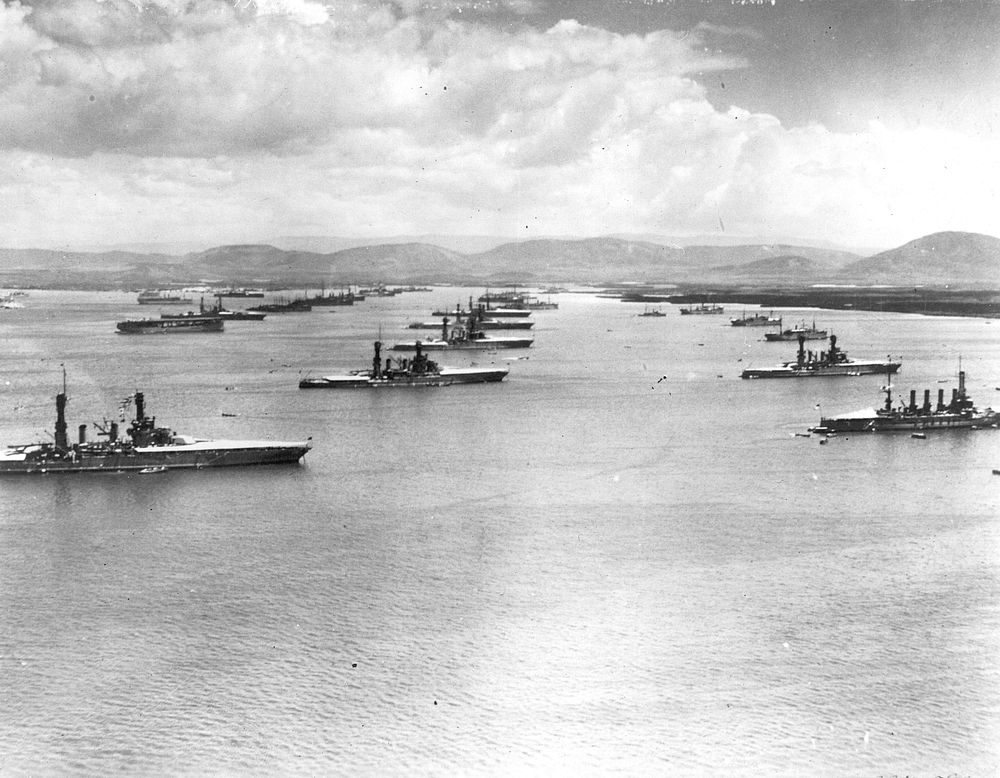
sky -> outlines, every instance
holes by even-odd
[[[444,0],[0,0],[0,247],[77,247],[134,243],[244,243],[279,236],[495,235],[516,238],[624,234],[748,236],[758,240],[889,248],[934,232],[954,229],[1000,236],[1000,0]]]

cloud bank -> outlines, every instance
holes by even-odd
[[[819,125],[787,130],[778,117],[710,104],[700,80],[709,73],[753,65],[705,43],[708,28],[624,36],[566,19],[545,30],[483,26],[417,3],[322,3],[315,0],[53,0],[0,6],[0,196],[8,206],[0,217],[0,243],[8,245],[175,240],[253,240],[271,234],[381,235],[433,232],[527,235],[594,235],[612,232],[705,233],[719,226],[743,235],[793,235],[854,245],[893,245],[942,228],[1000,233],[997,185],[981,171],[1000,167],[999,144],[932,128],[902,133],[873,122],[866,133],[836,134]]]

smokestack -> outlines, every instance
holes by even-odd
[[[136,419],[141,422],[145,417],[144,400],[144,396],[142,392],[135,392],[134,398],[136,409]]]
[[[59,392],[56,397],[57,418],[55,428],[55,444],[57,448],[65,449],[68,447],[67,430],[67,426],[65,416],[65,410],[67,399],[65,392]]]
[[[109,442],[115,442],[118,438],[118,422],[111,422],[109,432]]]
[[[910,395],[909,412],[915,415],[916,411],[916,390],[910,390]]]
[[[922,411],[926,414],[930,413],[931,408],[930,397],[930,392],[929,388],[924,390],[924,395]]]
[[[800,367],[804,364],[805,360],[805,347],[804,349],[805,337],[801,332],[798,336],[798,340],[797,363]]]
[[[448,336],[448,325],[449,321],[448,317],[444,317],[442,323],[442,334],[441,336],[442,340],[447,340]]]
[[[937,408],[935,409],[939,412],[945,410],[944,399],[944,389],[939,388],[938,391]]]
[[[962,369],[959,372],[959,383],[958,392],[959,396],[964,399],[965,395],[965,373]]]
[[[80,424],[78,428],[78,441],[80,445],[86,444],[86,438],[87,424]]]
[[[373,378],[380,378],[381,366],[380,352],[382,343],[377,339],[374,343],[373,372]]]

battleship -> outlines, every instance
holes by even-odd
[[[383,365],[381,357],[381,341],[375,340],[374,353],[371,369],[354,371],[345,375],[333,375],[302,379],[299,383],[299,389],[328,388],[365,388],[431,386],[445,386],[455,384],[490,383],[502,381],[509,372],[506,368],[464,368],[442,367],[427,357],[420,341],[415,342],[416,352],[412,358],[397,358],[387,357]]]
[[[509,336],[489,336],[478,327],[478,316],[471,316],[465,320],[464,326],[457,326],[449,329],[449,317],[443,317],[440,338],[398,343],[392,347],[392,351],[416,351],[418,346],[424,350],[473,350],[527,348],[533,344],[533,338]]]
[[[69,444],[65,412],[67,401],[64,375],[63,391],[56,395],[56,421],[53,441],[10,446],[0,451],[0,474],[32,474],[98,472],[157,472],[169,469],[195,469],[216,467],[298,463],[311,447],[310,441],[282,442],[244,440],[211,440],[177,434],[169,428],[156,426],[155,417],[146,416],[143,392],[136,392],[128,402],[134,401],[135,415],[124,436],[120,436],[117,421],[95,426],[104,440],[87,441],[87,424],[80,425],[78,442]]]
[[[965,386],[965,372],[960,369],[958,375],[958,389],[953,388],[950,401],[945,404],[944,389],[938,388],[937,404],[932,407],[930,390],[925,388],[922,405],[917,404],[916,390],[910,390],[909,402],[893,408],[892,387],[889,382],[883,388],[885,395],[883,407],[879,409],[871,408],[844,414],[821,418],[819,426],[809,431],[824,434],[843,432],[921,431],[943,429],[973,429],[998,426],[1000,422],[1000,413],[989,408],[979,410],[968,395]]]
[[[799,324],[787,329],[780,329],[782,325],[780,317],[778,323],[779,331],[764,333],[765,340],[769,342],[784,341],[797,341],[800,334],[807,340],[825,340],[828,336],[827,330],[818,329],[814,320],[811,326],[807,324],[803,321]]]
[[[881,373],[895,373],[902,365],[889,359],[862,361],[849,359],[846,352],[838,348],[836,335],[830,335],[830,345],[827,351],[806,351],[804,346],[805,338],[800,332],[798,339],[798,350],[796,360],[770,368],[745,369],[740,376],[744,379],[820,377],[835,376],[854,376]]]

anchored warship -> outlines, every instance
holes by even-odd
[[[740,376],[744,379],[774,378],[824,377],[829,376],[853,376],[880,373],[895,373],[901,367],[901,363],[888,360],[870,360],[866,361],[849,359],[846,352],[838,348],[836,335],[830,335],[830,345],[828,351],[807,352],[804,346],[805,334],[799,332],[797,357],[795,361],[787,362],[772,368],[745,369]]]
[[[883,388],[885,395],[883,407],[879,409],[871,408],[850,413],[821,418],[820,425],[810,430],[819,433],[846,432],[915,431],[945,429],[971,429],[996,426],[1000,421],[1000,413],[989,408],[977,409],[965,390],[966,373],[960,369],[958,375],[958,389],[953,388],[950,401],[945,404],[944,389],[938,388],[937,404],[932,406],[930,389],[924,389],[923,404],[917,405],[916,390],[910,390],[909,404],[903,403],[893,408],[892,387],[888,382]]]
[[[453,384],[486,383],[503,381],[509,371],[505,368],[464,368],[442,367],[427,357],[419,340],[415,344],[416,354],[411,358],[387,357],[383,365],[381,357],[381,341],[376,340],[374,344],[374,354],[371,369],[354,371],[345,375],[334,375],[302,379],[299,384],[300,389],[321,388],[364,388],[430,386],[445,386]]]
[[[123,471],[154,472],[170,469],[297,463],[311,447],[310,441],[286,442],[232,440],[209,440],[178,434],[168,428],[157,426],[155,418],[146,415],[143,392],[134,393],[135,417],[121,437],[117,421],[95,426],[106,440],[88,441],[86,435],[87,425],[80,425],[78,442],[71,444],[68,439],[65,412],[67,401],[64,378],[63,391],[56,395],[56,418],[54,441],[12,446],[0,451],[0,474],[38,474],[68,472],[116,472]]]

